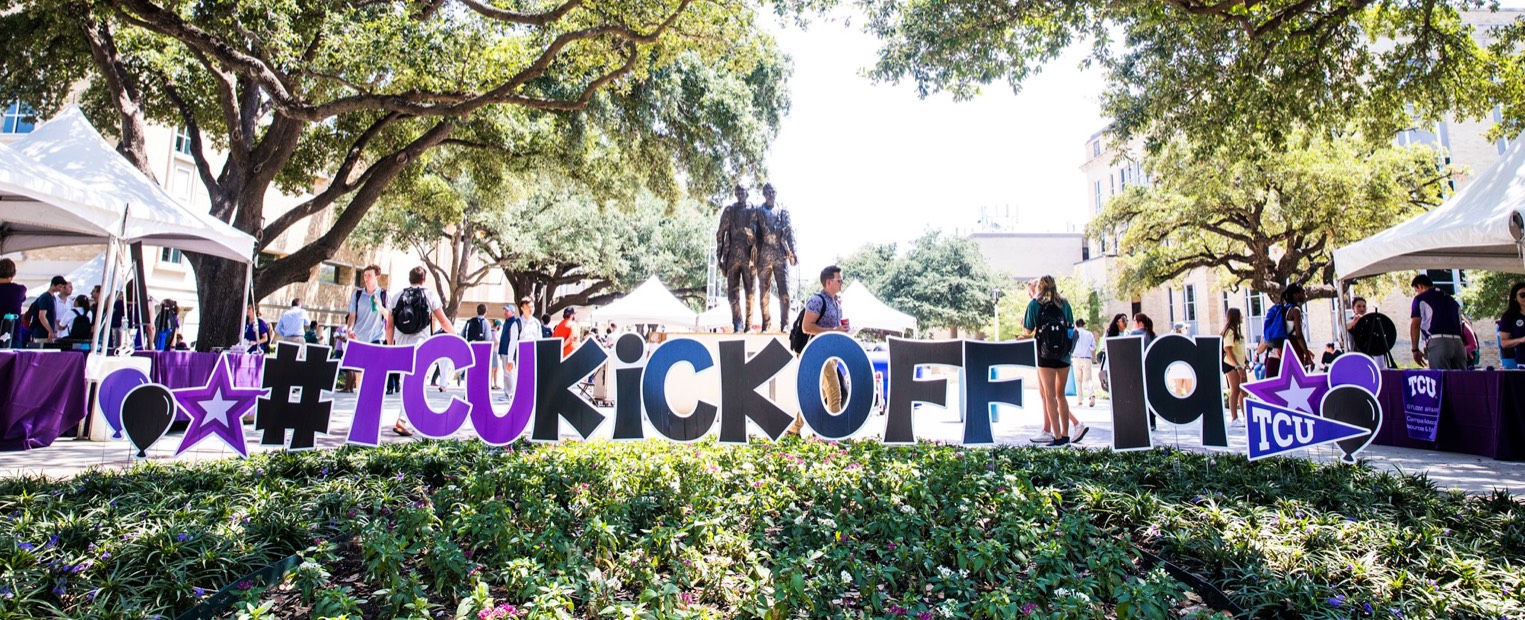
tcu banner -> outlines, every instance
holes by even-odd
[[[341,368],[364,373],[346,442],[369,446],[379,445],[386,374],[401,374],[402,410],[420,436],[445,439],[467,426],[484,442],[502,446],[524,437],[539,442],[559,441],[564,424],[583,440],[608,424],[613,440],[645,440],[648,424],[658,438],[680,442],[696,441],[714,432],[722,443],[746,443],[754,430],[769,440],[779,440],[795,418],[758,389],[789,367],[795,359],[777,338],[749,355],[742,339],[718,341],[714,353],[698,340],[676,337],[649,351],[640,335],[623,334],[610,351],[589,340],[563,359],[560,339],[519,342],[514,391],[506,406],[495,406],[489,381],[495,345],[442,333],[411,347],[350,343],[342,359],[329,359],[329,347],[280,343],[275,354],[265,358],[260,388],[234,387],[225,358],[220,360],[206,386],[171,391],[131,369],[114,372],[101,383],[101,404],[109,425],[130,440],[140,457],[169,430],[178,409],[191,419],[176,454],[214,435],[241,455],[248,456],[241,419],[252,408],[260,444],[298,450],[314,448],[317,433],[329,434],[332,403],[323,393],[332,391]],[[1200,419],[1203,446],[1228,448],[1223,406],[1219,337],[1160,336],[1146,351],[1139,336],[1107,339],[1113,403],[1114,449],[1144,449],[1153,446],[1146,424],[1151,410],[1170,423],[1187,424]],[[945,406],[949,378],[917,378],[917,368],[940,366],[959,370],[964,424],[960,443],[991,446],[995,405],[1023,406],[1023,380],[997,378],[1001,368],[1037,368],[1035,342],[930,341],[890,338],[884,443],[915,443],[916,402]],[[874,369],[862,347],[848,336],[832,333],[813,338],[797,361],[796,395],[804,422],[823,439],[845,439],[860,434],[873,410]],[[1303,447],[1323,434],[1268,408],[1251,428],[1251,458]],[[665,388],[669,374],[681,364],[697,373],[718,366],[719,396],[684,415],[673,410]],[[436,405],[426,399],[429,368],[445,360],[465,374],[465,394]],[[612,413],[603,413],[578,394],[576,386],[607,363],[616,405]],[[840,412],[826,410],[819,380],[824,368],[839,361],[852,388]],[[1197,377],[1195,388],[1181,395],[1167,389],[1166,370],[1177,363],[1189,366]],[[1297,389],[1272,391],[1260,408],[1289,405],[1276,395],[1300,394]],[[1275,438],[1279,449],[1256,450],[1256,438]],[[1325,416],[1348,402],[1324,400]]]

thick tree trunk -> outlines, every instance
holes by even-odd
[[[205,352],[217,347],[230,347],[238,344],[242,337],[243,314],[242,303],[244,296],[246,268],[243,264],[217,257],[194,255],[192,260],[196,275],[200,320],[196,350]]]

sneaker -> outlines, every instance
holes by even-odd
[[[1241,418],[1237,418],[1232,420],[1230,426],[1233,427],[1244,427],[1244,420]]]
[[[1054,439],[1053,435],[1049,432],[1043,432],[1037,436],[1030,438],[1029,441],[1033,443],[1047,444],[1053,441]]]
[[[1095,400],[1094,396],[1089,399],[1089,402],[1088,407],[1094,407],[1095,405]]]
[[[1071,443],[1077,443],[1083,440],[1090,429],[1088,426],[1082,423],[1074,425],[1071,430],[1073,436],[1070,440]]]
[[[1068,438],[1062,437],[1055,439],[1046,445],[1046,447],[1063,447],[1069,445],[1072,441]]]

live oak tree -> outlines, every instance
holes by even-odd
[[[1003,79],[1015,90],[1072,44],[1090,44],[1086,64],[1104,69],[1108,83],[1102,110],[1123,142],[1142,136],[1151,152],[1180,133],[1207,148],[1259,134],[1259,139],[1280,139],[1284,128],[1344,129],[1353,119],[1367,135],[1387,135],[1449,112],[1466,117],[1483,117],[1495,104],[1505,103],[1504,122],[1496,132],[1513,136],[1525,128],[1524,21],[1495,34],[1498,43],[1486,48],[1472,39],[1458,12],[1489,8],[1493,2],[1471,0],[861,0],[870,20],[867,28],[882,39],[879,59],[870,73],[880,80],[913,82],[923,94],[946,90],[959,98],[972,97],[984,86]]]
[[[356,242],[369,246],[388,245],[412,250],[425,266],[452,319],[467,290],[501,274],[518,297],[531,296],[536,302],[535,311],[555,313],[568,306],[604,305],[656,274],[678,297],[703,298],[707,231],[713,223],[706,209],[690,198],[671,203],[643,191],[626,204],[601,207],[581,185],[546,174],[486,178],[431,169],[418,183],[403,183],[368,216],[357,232]]]
[[[357,231],[358,241],[373,247],[388,245],[410,249],[424,262],[451,318],[466,291],[503,271],[518,296],[531,295],[541,310],[608,302],[655,272],[667,283],[685,283],[675,293],[696,295],[702,291],[707,218],[696,202],[682,198],[682,189],[672,184],[680,170],[694,187],[724,187],[741,173],[756,173],[789,102],[782,86],[789,70],[786,60],[769,49],[743,50],[752,58],[729,52],[714,64],[691,52],[652,72],[626,96],[596,98],[579,116],[566,138],[586,145],[559,157],[525,157],[477,148],[445,147],[425,157],[424,173],[396,180]]]
[[[421,173],[417,161],[444,144],[494,152],[506,159],[540,158],[606,183],[596,191],[641,185],[670,200],[684,194],[704,196],[723,190],[726,174],[755,168],[724,128],[683,125],[679,112],[646,106],[647,79],[685,56],[723,72],[763,75],[770,83],[753,95],[776,116],[786,109],[782,83],[788,72],[767,37],[753,29],[751,9],[732,0],[572,0],[544,2],[471,0],[282,2],[275,0],[156,2],[149,0],[0,0],[0,58],[0,100],[21,100],[49,114],[76,93],[96,124],[117,134],[122,154],[147,173],[145,129],[151,121],[184,128],[198,176],[210,195],[212,215],[256,236],[261,251],[310,217],[327,215],[332,220],[320,238],[258,267],[253,288],[257,298],[309,277],[312,269],[335,253],[394,180]],[[193,255],[202,315],[202,347],[237,341],[243,267],[222,259]],[[295,194],[312,191],[310,198],[281,213],[266,208],[271,186]],[[638,162],[661,162],[622,178],[607,171]],[[601,105],[607,114],[597,121],[576,113]],[[679,100],[694,101],[706,93],[679,91]]]
[[[1440,164],[1440,154],[1427,147],[1373,146],[1359,139],[1315,137],[1298,131],[1282,142],[1261,141],[1212,150],[1194,149],[1182,142],[1170,143],[1143,163],[1150,182],[1132,186],[1108,202],[1086,231],[1092,237],[1117,235],[1120,268],[1113,275],[1115,288],[1122,293],[1137,293],[1169,282],[1196,268],[1216,269],[1227,282],[1277,297],[1289,282],[1303,283],[1311,300],[1335,295],[1332,250],[1369,236],[1441,202],[1451,172]]]
[[[937,232],[929,232],[911,243],[904,256],[897,256],[895,244],[869,244],[838,262],[848,279],[859,279],[886,304],[916,318],[919,328],[944,328],[969,331],[990,327],[994,300],[992,293],[997,287],[1010,287],[993,271],[973,241]]]

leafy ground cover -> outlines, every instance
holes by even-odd
[[[815,617],[1146,618],[1206,615],[1179,581],[1141,562],[1137,545],[1214,582],[1249,616],[1329,618],[1495,618],[1525,616],[1521,569],[1525,542],[1522,503],[1504,494],[1482,497],[1438,491],[1426,479],[1295,460],[1246,461],[1241,457],[1160,450],[1122,454],[1099,450],[974,449],[925,443],[910,447],[790,440],[779,446],[595,442],[496,449],[477,442],[428,442],[181,465],[145,464],[125,473],[95,472],[60,481],[26,478],[0,480],[0,617],[121,618],[180,614],[240,576],[298,551],[305,559],[279,588],[248,588],[234,612],[245,617],[690,618]]]

